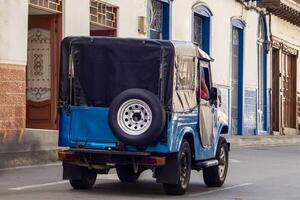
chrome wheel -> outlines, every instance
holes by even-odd
[[[175,180],[173,184],[165,183],[163,184],[164,190],[167,194],[174,195],[181,195],[185,193],[185,192],[188,188],[190,180],[191,172],[191,162],[192,162],[190,145],[189,144],[187,140],[183,140],[180,149],[176,158],[172,158],[172,159],[176,159],[176,167],[174,162],[174,167],[178,169],[178,173],[173,174],[176,178],[176,182],[175,184]]]
[[[203,176],[205,184],[209,187],[221,187],[225,181],[227,175],[228,167],[229,154],[228,153],[229,151],[228,144],[225,138],[221,137],[220,136],[218,143],[218,145],[216,155],[216,159],[217,159],[219,163],[218,165],[206,168],[203,169]]]
[[[221,180],[222,178],[222,181],[225,177],[226,168],[227,160],[224,147],[223,145],[220,150],[219,159],[218,172]]]
[[[137,136],[135,135],[140,135],[147,131],[149,128],[151,124],[152,118],[152,113],[150,108],[147,103],[141,100],[137,99],[130,99],[123,103],[120,107],[117,114],[118,124],[123,131],[127,134]]]
[[[186,188],[188,183],[188,172],[189,174],[188,169],[189,171],[188,162],[187,154],[186,152],[182,152],[181,154],[180,163],[180,183],[182,186],[182,187]]]

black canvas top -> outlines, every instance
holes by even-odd
[[[147,89],[160,97],[167,110],[171,109],[172,89],[172,82],[174,59],[174,47],[171,42],[167,41],[136,39],[127,39],[103,37],[67,37],[62,42],[61,50],[60,81],[60,103],[65,104],[82,105],[102,107],[108,107],[112,101],[118,94],[127,89],[136,88]],[[68,76],[73,77],[71,82]],[[72,62],[74,67],[70,69]],[[72,87],[71,93],[69,88]]]

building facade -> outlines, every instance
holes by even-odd
[[[213,57],[212,69],[214,84],[222,91],[222,110],[229,116],[230,134],[241,135],[282,134],[296,134],[299,124],[300,108],[298,104],[300,97],[300,73],[297,68],[300,64],[299,52],[300,48],[300,3],[295,0],[264,0],[259,2],[238,0],[128,0],[70,0],[0,0],[0,122],[0,137],[4,140],[11,138],[20,138],[25,128],[42,129],[57,129],[58,116],[57,109],[58,100],[59,48],[61,40],[65,37],[74,35],[148,38],[159,39],[192,41]],[[277,9],[285,9],[283,13]]]

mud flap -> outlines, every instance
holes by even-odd
[[[67,163],[63,163],[63,180],[80,180],[82,177],[82,167],[80,166],[72,165]]]
[[[154,178],[156,178],[156,182],[158,183],[171,184],[178,184],[180,179],[179,170],[178,160],[177,152],[176,154],[172,154],[168,156],[167,157],[166,164],[165,166],[156,168],[154,175]]]

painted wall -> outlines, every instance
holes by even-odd
[[[138,16],[142,16],[147,17],[147,0],[106,0],[105,2],[112,4],[119,7],[118,28],[118,34],[117,32],[118,37],[132,37],[143,38],[147,37],[147,35],[138,33]]]
[[[75,35],[78,36],[88,36],[90,33],[90,10],[89,5],[90,7],[90,2],[86,0],[64,0],[63,11],[63,37]]]
[[[252,87],[257,87],[257,61],[257,48],[256,44],[257,38],[258,18],[258,14],[254,11],[245,10],[241,4],[234,1],[202,0],[201,3],[196,3],[200,1],[190,0],[178,0],[173,2],[172,13],[173,11],[173,21],[172,38],[175,40],[185,40],[190,41],[192,36],[192,11],[193,7],[203,4],[207,6],[212,11],[213,15],[211,23],[211,55],[215,60],[212,66],[213,78],[216,84],[218,84],[230,86],[230,76],[231,54],[231,17],[238,17],[242,19],[246,22],[245,35],[245,57],[244,61],[245,71],[245,85]],[[226,6],[226,12],[223,11]]]
[[[0,0],[0,45],[0,63],[26,65],[27,59],[27,38],[28,16],[28,1],[20,0]]]

